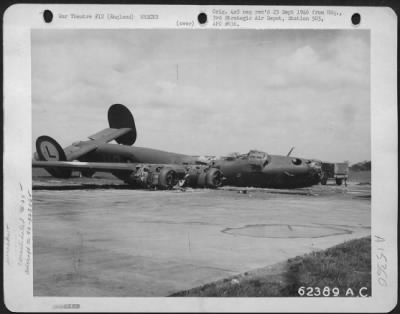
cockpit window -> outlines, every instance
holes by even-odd
[[[269,155],[267,153],[260,151],[254,150],[250,150],[248,153],[242,154],[237,153],[233,153],[227,156],[223,157],[224,160],[231,161],[240,159],[241,160],[248,160],[249,163],[254,164],[266,165],[267,164],[269,159]]]
[[[268,154],[264,152],[260,151],[252,150],[250,150],[248,154],[249,159],[257,159],[262,160],[266,158],[268,158]]]
[[[249,163],[254,165],[258,165],[259,167],[263,167],[268,164],[268,161],[269,157],[267,153],[259,151],[253,150],[252,150],[247,154],[249,162]]]
[[[231,161],[236,160],[240,155],[240,154],[235,152],[233,153],[232,153],[228,155],[223,157],[224,160]]]

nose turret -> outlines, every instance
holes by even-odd
[[[320,182],[321,174],[322,173],[321,168],[322,163],[317,160],[312,160],[294,157],[270,155],[270,162],[263,167],[264,178],[268,185],[280,188],[285,188],[289,187],[291,188],[311,186]]]
[[[322,176],[322,162],[317,160],[311,160],[309,164],[309,165],[311,172],[312,176],[319,180],[317,181],[319,182]]]

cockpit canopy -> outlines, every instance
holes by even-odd
[[[269,155],[266,153],[261,151],[255,150],[250,150],[249,152],[245,154],[233,153],[223,158],[228,161],[239,160],[247,160],[251,164],[257,165],[264,166],[268,163]]]
[[[255,150],[250,150],[248,154],[247,154],[249,159],[262,160],[263,160],[268,158],[268,154],[264,152]]]

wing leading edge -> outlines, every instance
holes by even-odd
[[[32,161],[32,167],[37,168],[60,168],[76,170],[90,170],[107,172],[120,171],[124,171],[131,172],[135,170],[138,164],[134,163],[112,163],[90,162],[63,161]]]

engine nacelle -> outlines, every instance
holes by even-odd
[[[176,184],[177,186],[178,181],[184,179],[185,171],[184,167],[176,168],[164,165],[156,165],[148,164],[146,165],[138,165],[135,170],[125,181],[129,184],[139,188],[158,189],[164,190],[167,189],[172,189]]]
[[[223,177],[222,173],[219,169],[215,168],[211,168],[208,166],[201,166],[195,165],[197,166],[188,166],[187,171],[184,182],[180,182],[180,185],[183,186],[203,188],[217,188],[222,185]]]
[[[165,190],[170,189],[179,184],[180,187],[205,188],[219,188],[222,184],[223,176],[221,171],[216,168],[210,168],[209,166],[195,165],[183,166],[185,165],[165,165],[143,164],[142,165],[138,165],[131,175],[125,180],[129,184],[138,188],[155,189]]]
[[[150,167],[146,165],[141,165],[137,167],[136,168],[136,169],[125,181],[129,184],[135,187],[140,188],[149,188],[151,187],[152,177],[152,172]]]

